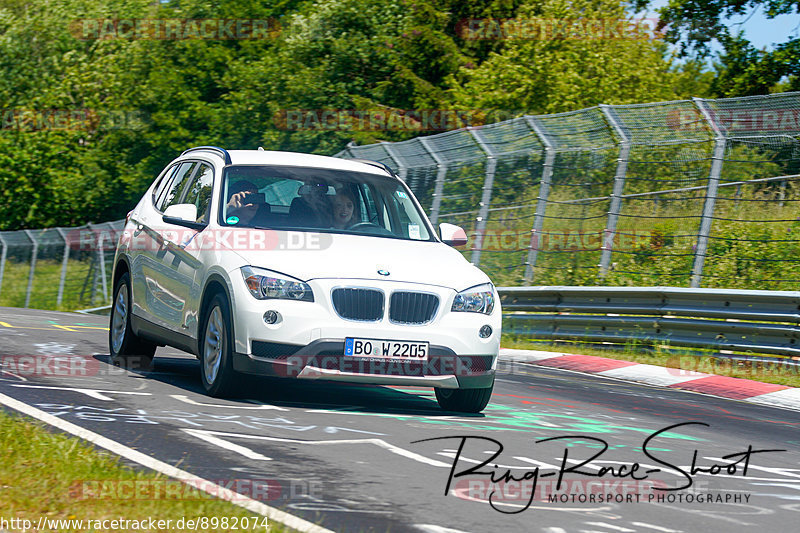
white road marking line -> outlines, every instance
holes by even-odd
[[[232,443],[209,434],[206,431],[181,428],[181,430],[195,437],[225,449],[241,454],[249,459],[256,460],[271,461],[272,459],[254,451],[249,448]]]
[[[114,398],[105,395],[107,394],[140,395],[153,395],[150,393],[123,391],[102,390],[66,387],[44,386],[36,385],[12,384],[13,387],[30,388],[54,390],[60,390],[78,392],[99,400],[108,401],[114,401]]]
[[[537,460],[522,456],[514,456],[514,460],[515,459],[538,466],[540,468],[545,468],[549,469],[558,470],[559,468],[558,466],[547,463]]]
[[[578,511],[583,512],[610,511],[612,508],[608,506],[595,508],[573,507],[553,507],[552,504],[539,506],[531,504],[527,502],[518,504],[504,501],[493,501],[494,506],[502,506],[523,509],[555,511],[566,512],[573,512]],[[453,496],[463,500],[491,505],[488,499],[480,499],[470,495],[470,490],[467,486],[466,488],[457,489],[451,488],[450,492]]]
[[[66,421],[50,415],[36,408],[0,393],[0,403],[59,429],[65,431],[121,456],[167,476],[177,479],[192,487],[201,489],[216,497],[285,525],[304,533],[335,533],[332,531],[238,493],[156,459],[135,450],[103,436]]]
[[[251,406],[224,405],[220,404],[201,403],[194,400],[185,395],[170,395],[170,397],[185,403],[198,406],[207,407],[229,408],[233,409],[256,410],[266,410],[289,411],[289,409],[268,404],[263,404]]]
[[[54,342],[46,342],[48,343],[32,344],[37,349],[37,353],[44,355],[67,355],[71,354],[76,346],[75,344],[61,344]]]
[[[272,437],[260,435],[244,434],[205,430],[193,430],[208,435],[220,437],[242,438],[246,439],[271,441],[295,444],[322,445],[355,444],[371,444],[379,447],[396,454],[428,465],[446,468],[451,468],[452,464],[444,463],[436,460],[430,459],[424,456],[397,446],[380,439],[373,438],[367,439],[315,440],[303,440],[278,437]]]
[[[771,467],[767,467],[750,464],[748,464],[747,468],[763,471],[772,474],[795,478],[800,478],[800,474],[797,474],[790,471],[795,469],[784,469]],[[719,463],[729,463],[731,459],[726,459],[715,457],[704,456],[705,459]],[[742,476],[733,475],[729,477],[740,477]],[[726,474],[717,474],[723,476]],[[737,474],[739,469],[737,468]]]
[[[683,530],[676,530],[659,526],[641,522],[631,522],[631,525],[648,528],[665,533],[683,533]]]
[[[616,531],[620,531],[624,533],[635,533],[636,530],[624,527],[606,523],[602,522],[586,522],[587,525],[589,525],[608,528]]]
[[[462,530],[440,526],[432,524],[414,524],[413,527],[417,529],[426,533],[469,533]]]
[[[7,370],[3,370],[1,368],[0,369],[0,373],[9,375],[19,379],[21,381],[28,381],[28,379],[22,376],[20,376],[12,372]],[[0,363],[0,367],[3,365],[1,364]]]

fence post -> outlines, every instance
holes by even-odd
[[[711,166],[696,247],[694,261],[690,283],[690,287],[695,288],[700,287],[708,243],[708,239],[712,224],[721,173],[727,141],[725,134],[709,110],[706,101],[700,98],[692,98],[695,104],[714,132],[715,142]]]
[[[4,271],[7,255],[7,245],[0,231],[0,247],[3,247],[0,251],[0,294],[2,291],[2,283]]]
[[[442,197],[445,178],[448,170],[446,163],[430,146],[428,142],[424,137],[420,137],[419,139],[422,146],[436,162],[437,166],[437,173],[431,208],[431,222],[434,226],[438,223],[438,219],[441,206]]]
[[[382,146],[384,147],[387,153],[390,157],[395,163],[398,169],[398,177],[405,182],[408,170],[406,166],[402,163],[399,157],[390,143],[386,141],[381,141]]]
[[[29,308],[32,291],[33,287],[33,283],[38,252],[38,242],[33,237],[31,231],[26,229],[24,232],[33,245],[29,275],[26,293],[25,303],[24,307]]]
[[[57,298],[57,307],[61,306],[63,299],[63,295],[65,284],[70,248],[67,236],[61,227],[55,227],[56,230],[64,241],[64,248],[62,260],[62,265]]]
[[[556,152],[552,142],[547,136],[542,125],[532,116],[525,116],[526,122],[542,142],[545,152],[545,158],[540,185],[537,197],[537,202],[533,225],[531,232],[531,243],[526,264],[525,283],[529,286],[533,280],[534,270],[538,255],[540,240],[551,182]]]
[[[613,187],[606,226],[604,230],[600,264],[599,269],[599,276],[602,281],[607,274],[613,249],[613,244],[621,206],[629,156],[631,148],[630,139],[622,127],[618,118],[611,107],[601,103],[599,107],[609,123],[620,138],[620,147],[615,174]]]
[[[492,150],[483,138],[478,130],[468,127],[467,129],[479,145],[486,155],[486,171],[484,183],[482,189],[482,194],[476,228],[476,234],[470,263],[479,267],[483,241],[483,234],[485,231],[492,194],[494,178],[497,164],[497,160]]]
[[[97,255],[99,274],[101,280],[104,302],[108,300],[106,275],[105,268],[105,259],[103,237],[102,231],[97,231],[95,226],[89,222],[86,227],[96,235]],[[96,273],[93,280],[92,289],[91,300],[94,304],[96,289],[96,278],[98,274]]]
[[[98,238],[99,258],[100,264],[99,264],[102,287],[103,295],[103,304],[109,300],[107,283],[106,274],[105,255],[104,244],[104,236],[102,230]]]

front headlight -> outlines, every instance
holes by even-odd
[[[246,266],[241,268],[245,283],[249,291],[258,300],[281,299],[314,302],[312,290],[307,283],[257,267]]]
[[[493,287],[489,283],[477,286],[458,293],[455,298],[452,306],[451,311],[456,312],[473,312],[486,314],[488,315],[492,313],[494,306],[494,294]]]

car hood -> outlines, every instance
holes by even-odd
[[[490,281],[485,273],[468,262],[457,250],[440,242],[415,241],[356,235],[302,233],[285,231],[278,233],[277,249],[236,251],[248,265],[265,268],[306,281],[323,278],[367,279],[417,283],[447,287],[459,291]],[[388,272],[388,276],[379,274],[378,270]],[[317,245],[314,240],[314,235],[320,237]]]

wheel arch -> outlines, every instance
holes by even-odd
[[[232,296],[232,291],[229,285],[229,281],[218,272],[214,272],[209,275],[204,285],[202,295],[198,316],[200,320],[201,328],[205,318],[210,302],[216,294],[221,294],[226,298],[231,314],[231,321],[230,325],[231,331],[231,337],[235,343],[236,336],[235,335],[236,327],[235,323],[234,302]],[[200,348],[199,344],[201,333],[198,329],[198,357]]]
[[[116,287],[117,283],[124,273],[128,273],[130,276],[130,266],[127,257],[121,255],[116,262],[113,273],[112,282],[112,292]]]

